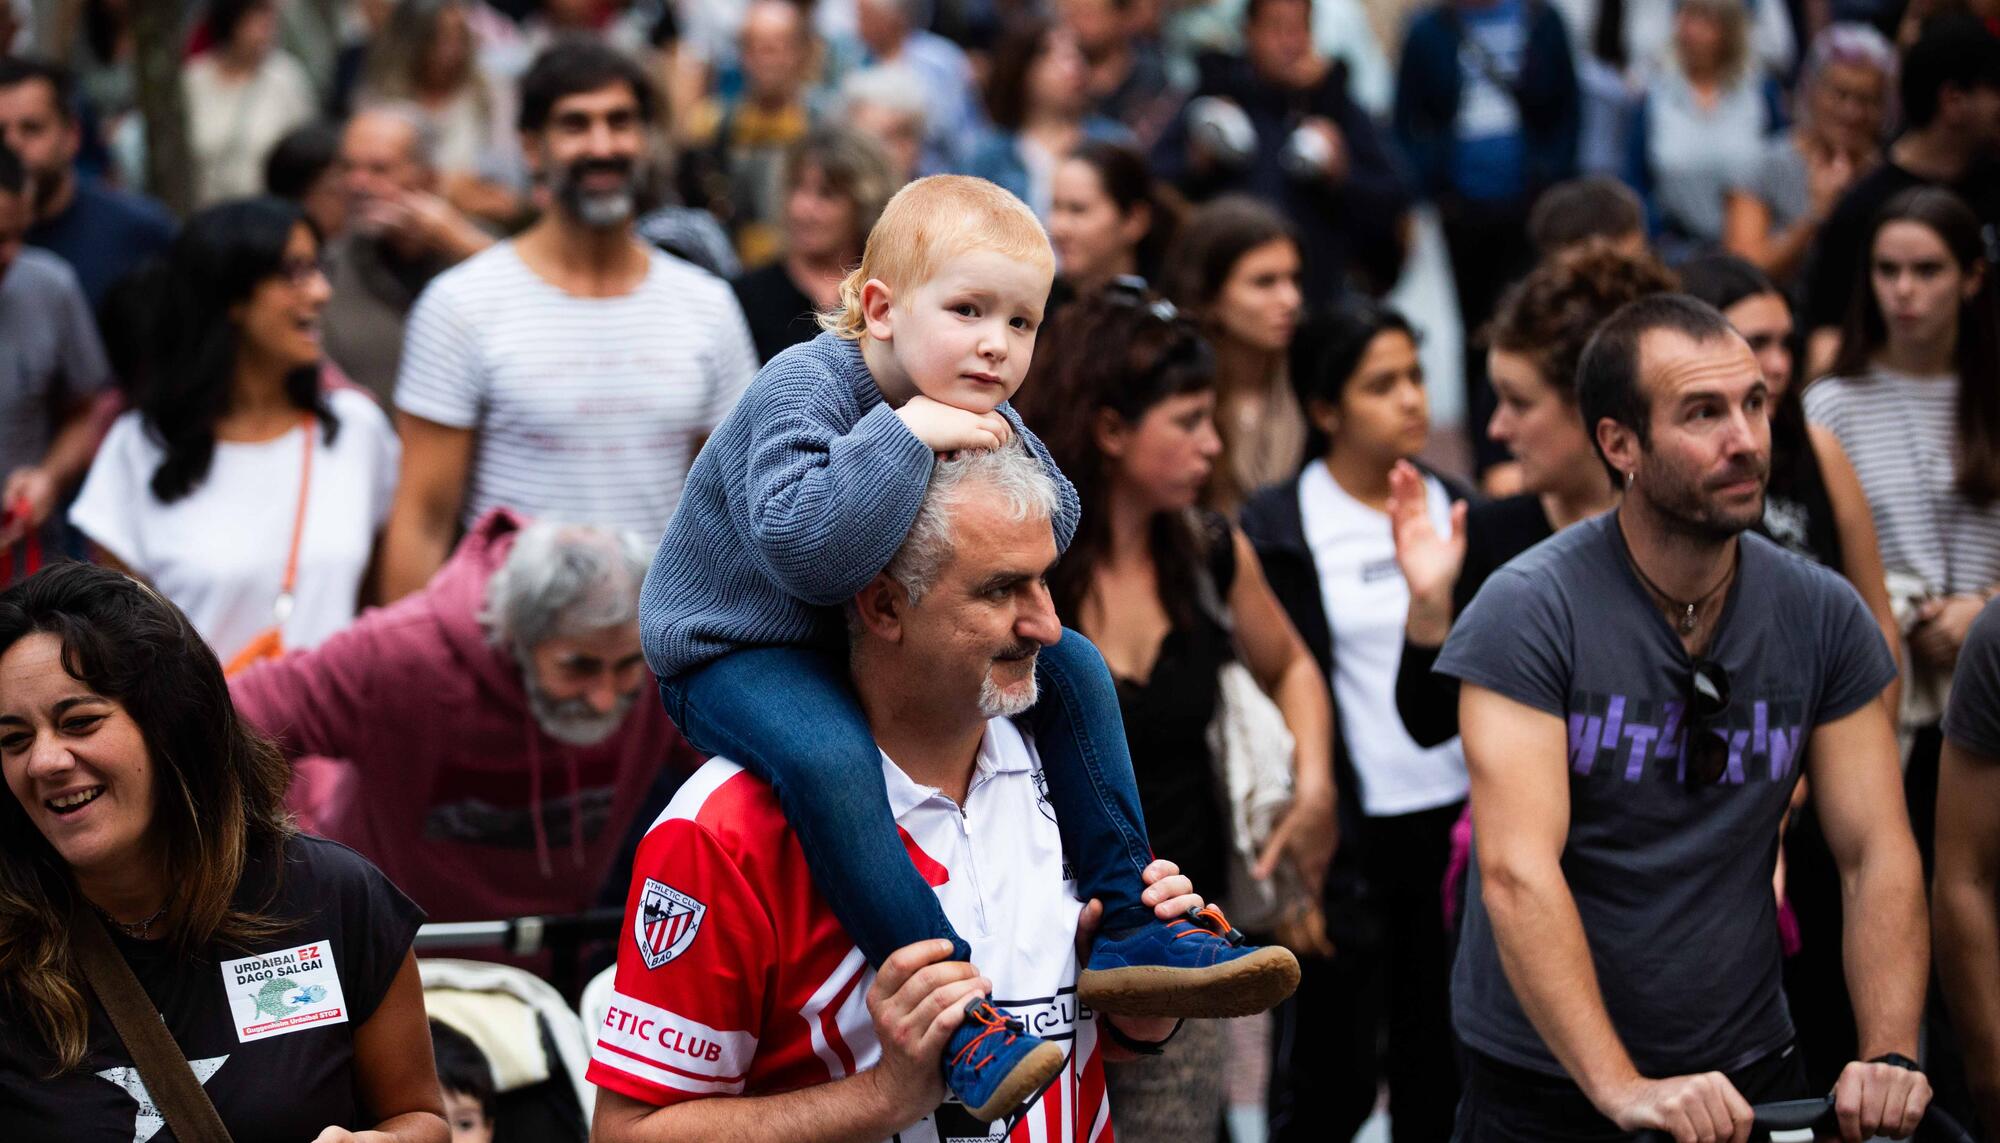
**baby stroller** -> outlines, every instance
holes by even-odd
[[[493,1070],[495,1082],[495,1143],[586,1143],[594,1093],[584,1076],[590,1050],[577,1016],[554,987],[524,970],[506,965],[469,960],[420,958],[419,965],[429,1017],[456,1029],[477,1045]]]

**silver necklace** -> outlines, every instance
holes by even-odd
[[[152,926],[161,920],[171,906],[171,897],[152,914],[138,922],[128,923],[120,921],[103,909],[93,904],[92,908],[104,919],[129,938],[142,940],[147,938]]]
[[[1628,551],[1628,563],[1644,584],[1653,594],[1668,604],[1670,614],[1677,609],[1680,613],[1674,620],[1680,635],[1692,634],[1697,627],[1697,610],[1726,585],[1734,573],[1735,563],[1734,558],[1717,583],[1693,601],[1681,601],[1668,594],[1646,575],[1634,556]]]

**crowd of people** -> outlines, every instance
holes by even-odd
[[[1755,1103],[1828,1094],[1831,1134],[1906,1138],[1932,1108],[2000,1140],[2000,423],[2000,8],[1969,0],[181,0],[166,19],[113,0],[0,0],[0,890],[0,1135],[23,1138],[481,1140],[1348,1140],[1367,1130],[1401,1142],[1748,1141]],[[613,915],[600,923],[581,1047],[436,995],[422,924]],[[568,1053],[584,1097],[530,1122],[505,1102]],[[169,142],[192,164],[178,211],[147,193]]]

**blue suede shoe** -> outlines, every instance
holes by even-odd
[[[1250,946],[1215,906],[1207,906],[1173,922],[1155,923],[1120,938],[1099,938],[1078,981],[1078,998],[1098,1012],[1111,1015],[1186,1018],[1216,1018],[1245,1016],[1269,1010],[1294,992],[1301,976],[1298,962],[1290,951],[1278,946]]]
[[[1021,1023],[983,997],[976,997],[966,1005],[966,1020],[954,1031],[944,1051],[943,1064],[947,1086],[975,1119],[988,1123],[1011,1115],[1042,1092],[1064,1066],[1067,1057],[1061,1046],[1026,1033]]]

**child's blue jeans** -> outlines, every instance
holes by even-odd
[[[685,737],[703,752],[725,756],[772,785],[823,896],[870,963],[877,966],[898,949],[921,940],[950,939],[957,959],[970,960],[970,946],[954,931],[935,894],[910,861],[889,808],[879,752],[839,657],[794,646],[742,649],[660,685],[666,709]],[[1035,741],[1064,845],[1083,899],[1098,898],[1105,908],[1101,931],[1116,936],[1151,922],[1151,910],[1141,902],[1142,872],[1151,858],[1114,683],[1100,654],[1085,637],[1065,627],[1060,641],[1037,654],[1038,703],[1019,720]]]

